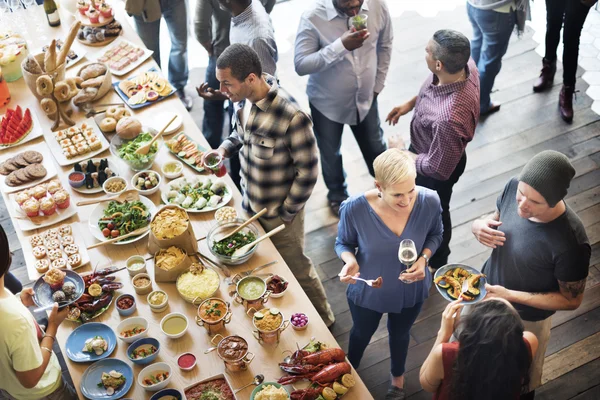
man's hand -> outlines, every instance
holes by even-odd
[[[494,249],[503,245],[506,240],[505,233],[496,229],[503,223],[491,218],[486,218],[484,219],[479,219],[474,221],[472,225],[472,232],[476,238],[481,244]]]
[[[213,43],[208,42],[206,43],[200,43],[202,46],[207,52],[209,56],[212,56],[214,51],[212,44]]]
[[[338,275],[340,277],[340,281],[344,283],[351,284],[355,284],[356,280],[351,278],[355,276],[360,277],[359,266],[355,260],[345,264],[342,269]]]
[[[484,288],[488,291],[486,297],[493,298],[502,298],[506,300],[511,301],[510,299],[511,295],[510,290],[505,288],[505,287],[498,285],[494,285],[486,284]]]
[[[196,88],[198,95],[205,100],[212,101],[219,100],[223,101],[229,98],[222,92],[209,87],[208,83],[205,82],[200,85],[201,86]]]
[[[354,32],[350,30],[345,32],[341,37],[341,41],[344,46],[348,51],[352,51],[363,46],[364,42],[370,35],[367,29],[362,30]]]
[[[419,257],[415,263],[408,269],[404,273],[400,274],[399,279],[405,281],[412,283],[414,282],[423,280],[426,276],[426,261],[423,257]]]
[[[387,121],[389,125],[391,125],[395,126],[398,122],[399,118],[404,115],[411,111],[412,109],[409,103],[405,103],[392,109],[388,115],[385,121],[386,123]]]
[[[34,292],[33,288],[29,287],[31,288],[25,288],[21,291],[20,295],[21,303],[27,307],[29,307],[36,305],[35,304],[33,300]]]

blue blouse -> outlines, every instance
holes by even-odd
[[[366,279],[375,279],[380,276],[384,279],[381,288],[375,289],[360,281],[347,287],[347,296],[354,304],[382,313],[400,313],[402,309],[412,307],[426,299],[431,285],[431,274],[427,268],[425,280],[407,284],[398,279],[400,272],[407,267],[398,260],[398,253],[400,242],[405,239],[413,239],[419,255],[425,247],[435,253],[442,241],[443,231],[440,200],[436,192],[417,185],[418,195],[401,237],[398,236],[388,228],[370,205],[364,195],[352,197],[343,202],[340,208],[340,219],[335,247],[338,256],[347,251],[355,253],[360,270],[360,277]]]

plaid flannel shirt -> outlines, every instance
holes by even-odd
[[[263,208],[267,208],[266,218],[280,217],[285,221],[291,221],[304,206],[311,194],[318,177],[318,151],[310,117],[289,93],[279,87],[272,77],[265,74],[265,79],[272,87],[265,98],[252,105],[245,131],[238,116],[242,111],[245,100],[236,104],[232,122],[233,132],[221,145],[229,157],[239,151],[241,164],[241,181],[244,209],[251,214],[258,212]]]

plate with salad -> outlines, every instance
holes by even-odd
[[[92,212],[89,221],[89,227],[93,236],[100,241],[104,241],[121,236],[141,228],[149,226],[151,220],[157,209],[153,202],[144,196],[140,196],[139,201],[127,201],[120,203],[116,201],[104,202],[97,205]],[[149,231],[147,231],[141,235],[127,238],[114,244],[121,245],[134,242],[148,235]]]
[[[161,197],[164,203],[177,205],[192,213],[199,213],[213,211],[225,206],[232,199],[232,190],[223,180],[212,176],[205,176],[200,175],[192,177],[183,177],[171,181],[161,193]]]

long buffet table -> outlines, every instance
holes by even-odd
[[[151,312],[145,296],[136,295],[127,270],[116,273],[117,279],[125,285],[117,294],[130,292],[136,299],[137,309],[133,316],[143,316],[150,322],[149,336],[159,339],[161,347],[157,360],[169,363],[174,374],[168,386],[180,390],[200,380],[225,372],[224,364],[215,352],[205,355],[203,351],[213,346],[205,329],[193,323],[198,308],[186,302],[179,296],[174,283],[153,283],[153,289],[162,289],[170,296],[167,310],[160,313]],[[266,381],[274,381],[283,375],[277,364],[282,361],[284,350],[296,350],[298,344],[303,346],[313,337],[332,346],[338,345],[272,243],[268,239],[260,244],[254,256],[244,265],[229,268],[233,274],[251,269],[274,260],[279,262],[263,271],[281,275],[289,281],[287,292],[282,298],[269,300],[268,305],[279,308],[287,318],[297,311],[307,313],[310,323],[306,331],[293,331],[290,326],[281,336],[281,341],[277,347],[259,344],[252,335],[252,322],[241,305],[232,302],[233,318],[224,333],[240,335],[248,341],[250,351],[256,355],[247,371],[227,374],[235,389],[249,383],[255,374],[264,374]],[[153,255],[147,252],[147,238],[128,245],[110,245],[88,250],[91,262],[76,272],[88,272],[94,267],[124,266],[127,259],[133,255],[141,255],[147,260],[148,272],[153,277]],[[209,148],[202,134],[175,94],[164,101],[132,113],[146,125],[159,129],[168,121],[157,120],[156,116],[158,111],[173,111],[183,117],[182,131],[205,147]],[[43,129],[49,132],[51,125],[23,80],[9,83],[12,99],[7,107],[26,106],[34,110]],[[180,339],[169,339],[161,331],[159,322],[169,312],[183,312],[190,322],[187,333]],[[88,229],[88,220],[95,205],[77,207],[76,215],[63,222],[72,224],[82,236],[87,247],[97,242]],[[213,212],[189,215],[201,253],[210,255],[203,238],[214,223]],[[127,361],[126,352],[128,344],[118,340],[117,348],[110,356],[128,362],[133,368],[136,380],[126,397],[138,399],[150,398],[151,393],[145,391],[136,381],[142,367]],[[27,149],[48,148],[44,138],[40,137],[23,145],[0,151],[0,161]],[[81,378],[89,363],[75,363],[65,357],[68,368],[80,398],[84,398],[80,389]],[[42,37],[57,38],[66,36],[71,21],[62,9],[62,27],[51,28],[44,24]],[[368,399],[372,397],[357,374],[353,371],[357,384],[345,395],[343,399]],[[114,330],[124,318],[116,312],[114,301],[109,310],[93,321],[105,323]],[[177,356],[189,351],[197,357],[198,364],[192,371],[184,372],[177,367]],[[141,41],[121,11],[116,14],[123,27],[123,37],[135,44],[144,47]],[[66,320],[60,328],[56,338],[64,351],[67,338],[78,325]],[[70,189],[67,177],[72,167],[60,167],[54,158],[50,157],[43,163],[53,163],[64,187]],[[37,231],[22,232],[16,222],[13,206],[8,206],[20,243],[26,243]],[[158,172],[163,163],[175,159],[163,145],[152,169]],[[226,180],[234,190],[233,198],[229,205],[234,206],[240,216],[246,216],[241,207],[241,196],[227,175]],[[150,57],[144,64],[118,80],[133,76],[157,65]],[[93,199],[105,194],[86,195],[70,190],[72,207],[77,201]],[[91,59],[90,53],[103,50],[87,46],[88,58],[66,72],[70,77]],[[228,287],[221,275],[221,287],[215,295],[229,301]],[[113,90],[96,103],[111,103],[121,101]],[[30,278],[34,280],[40,276],[29,257],[27,265]],[[129,182],[134,173],[122,163],[118,168]],[[238,399],[249,399],[253,386],[237,393]],[[39,48],[46,43],[34,43],[41,36],[37,34],[30,44],[30,49]],[[160,191],[149,197],[157,206],[161,204]],[[184,165],[184,176],[193,176],[195,171]],[[73,119],[79,123],[86,117],[79,111]],[[11,200],[5,192],[1,194],[7,206]],[[110,155],[107,150],[95,157],[106,157]],[[6,108],[0,108],[0,114],[5,114]],[[258,225],[261,235],[265,232]]]

